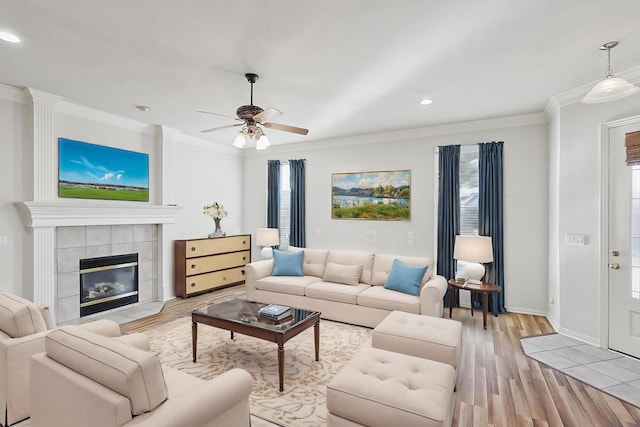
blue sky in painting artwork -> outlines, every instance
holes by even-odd
[[[59,137],[59,180],[85,183],[122,185],[149,188],[149,154],[135,152],[71,140]]]
[[[391,185],[395,187],[410,185],[410,170],[404,170],[402,171],[368,172],[356,173],[340,173],[332,175],[332,186],[345,189],[356,188],[372,188],[381,185]]]

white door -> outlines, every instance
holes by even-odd
[[[608,276],[609,292],[609,348],[640,358],[640,166],[627,166],[625,162],[626,154],[624,141],[626,133],[640,130],[640,123],[635,123],[609,129],[609,200],[608,213],[609,231],[608,254],[609,272]]]

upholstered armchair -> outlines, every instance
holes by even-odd
[[[44,337],[48,331],[55,327],[51,316],[47,307],[37,305],[27,300],[5,292],[0,292],[0,407],[2,411],[0,426],[9,426],[29,417],[30,411],[29,390],[30,364],[31,356],[44,351]],[[120,336],[120,329],[117,323],[105,320],[87,323],[81,327],[106,336]],[[132,337],[133,341],[140,340],[144,346],[144,340],[139,337]]]
[[[45,338],[45,352],[32,357],[30,390],[31,396],[31,427],[117,427],[121,426],[178,427],[222,426],[229,427],[250,425],[249,399],[253,383],[251,376],[245,370],[233,369],[211,380],[206,381],[172,368],[162,366],[156,354],[136,348],[111,338],[98,335],[73,326],[63,326],[47,334]]]

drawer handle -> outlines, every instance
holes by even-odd
[[[191,250],[194,251],[196,250],[196,247],[191,247]]]
[[[246,260],[246,256],[244,256],[242,257],[243,261]]]
[[[245,274],[245,270],[241,270],[241,272],[244,276]]]
[[[195,287],[196,285],[196,283],[191,283],[190,285],[191,287]]]
[[[191,266],[192,269],[195,269],[196,267],[195,263],[194,265],[193,263]]]
[[[243,245],[246,244],[246,240],[243,240],[242,243]]]
[[[223,280],[225,280],[226,282],[227,278],[226,276],[225,276],[223,276]]]

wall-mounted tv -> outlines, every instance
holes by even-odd
[[[71,198],[140,201],[149,201],[149,154],[142,153],[62,138],[58,138],[59,158],[59,177],[58,193],[59,197]]]

